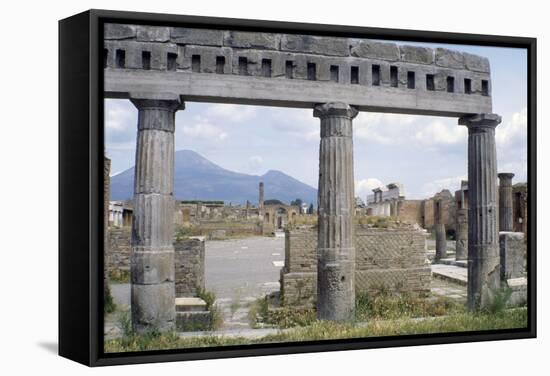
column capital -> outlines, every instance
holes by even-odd
[[[329,103],[319,104],[315,105],[314,109],[313,116],[318,118],[322,118],[334,116],[345,117],[351,119],[355,118],[359,112],[355,108],[345,103],[339,102],[327,102]]]
[[[130,100],[138,110],[150,109],[165,110],[170,111],[185,110],[185,103],[180,96],[171,94],[161,95],[156,94],[138,93],[130,93]]]
[[[502,119],[500,115],[491,113],[483,113],[477,114],[466,115],[459,118],[458,123],[460,125],[464,125],[471,129],[494,129],[497,125],[501,123]]]
[[[505,181],[510,180],[510,182],[515,175],[514,173],[498,173],[498,177],[501,181]]]

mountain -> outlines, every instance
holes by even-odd
[[[180,150],[175,153],[174,180],[175,197],[179,200],[221,200],[235,204],[244,204],[248,199],[253,205],[258,203],[258,186],[260,181],[264,181],[264,199],[278,199],[286,203],[300,197],[304,202],[317,204],[317,190],[280,171],[270,170],[263,175],[252,175],[230,171],[217,165],[195,152],[190,150]],[[111,178],[111,200],[124,200],[133,198],[134,166]]]

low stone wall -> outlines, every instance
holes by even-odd
[[[175,256],[175,279],[176,297],[192,297],[197,295],[197,289],[205,289],[205,243],[204,238],[197,237],[174,242]]]
[[[196,296],[196,292],[197,287],[204,288],[205,244],[204,239],[191,237],[186,239],[174,242],[175,254],[175,264],[176,296],[181,297]],[[125,227],[119,228],[111,227],[108,230],[109,247],[106,259],[108,272],[113,276],[122,276],[127,275],[130,271],[131,235],[131,227]]]
[[[526,273],[526,255],[527,249],[524,237],[524,233],[520,232],[499,232],[499,242],[501,266],[500,270],[501,274],[501,280],[504,280],[525,277]]]
[[[411,227],[393,229],[371,228],[357,224],[355,231],[356,265],[355,284],[356,294],[380,291],[381,289],[418,294],[428,293],[430,289],[431,271],[430,265],[426,265],[425,236],[423,232]],[[313,304],[316,296],[317,270],[317,258],[316,254],[317,240],[317,230],[313,228],[304,228],[286,231],[285,266],[281,271],[281,291],[285,304],[301,305]]]
[[[131,227],[108,227],[108,239],[109,245],[108,252],[106,256],[107,269],[110,275],[119,276],[126,274],[130,272],[131,233]]]
[[[262,228],[258,220],[244,220],[242,221],[202,221],[198,224],[189,227],[188,231],[194,236],[204,236],[210,239],[221,239],[225,237],[246,236],[257,236],[262,235]]]

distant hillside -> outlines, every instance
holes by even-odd
[[[264,182],[265,190],[264,199],[278,199],[286,203],[300,197],[304,202],[317,204],[317,190],[278,170],[271,170],[261,176],[244,174],[227,170],[211,162],[194,151],[188,150],[180,150],[175,153],[174,189],[176,200],[222,200],[228,203],[239,203],[243,204],[248,200],[255,205],[258,201],[258,185],[260,181]],[[111,200],[122,200],[131,199],[133,195],[134,168],[132,167],[111,178]]]

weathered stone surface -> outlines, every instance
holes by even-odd
[[[175,299],[176,312],[197,312],[206,311],[207,303],[203,299],[196,297],[179,297]]]
[[[196,331],[204,331],[209,329],[211,325],[211,314],[207,311],[203,311],[199,312],[177,312],[176,317],[176,327],[177,331],[181,332]]]
[[[135,283],[131,285],[131,301],[132,323],[135,330],[140,333],[144,333],[152,331],[170,331],[175,329],[175,291],[173,282],[166,282],[159,284],[150,284],[144,285]]]
[[[170,27],[141,26],[137,26],[137,31],[136,38],[138,41],[149,42],[166,42],[170,40]]]
[[[213,46],[223,46],[223,31],[219,30],[206,29],[202,29],[184,28],[175,27],[171,29],[171,40],[178,44],[191,44]]]
[[[508,279],[515,278],[524,277],[526,273],[526,263],[527,249],[523,232],[500,232],[499,235],[500,257],[501,265],[501,278],[503,281]]]
[[[280,40],[280,35],[278,34],[234,31],[228,31],[225,36],[223,42],[225,46],[241,48],[254,48],[275,50],[279,48]]]
[[[391,61],[395,61],[399,60],[400,56],[399,49],[397,45],[393,43],[378,42],[367,40],[359,40],[351,47],[351,55],[357,57],[369,58],[387,60]]]
[[[352,319],[354,313],[355,299],[354,281],[355,277],[355,255],[353,229],[353,215],[355,203],[354,194],[352,120],[359,112],[345,103],[328,103],[314,107],[314,116],[321,118],[321,135],[319,163],[318,253],[317,274],[317,313],[319,319],[339,321]]]
[[[425,248],[425,234],[421,231],[411,227],[394,229],[372,228],[366,226],[356,225],[354,233],[354,246],[356,250],[355,265],[355,295],[378,291],[381,287],[393,292],[406,292],[412,294],[421,294],[428,293],[430,289],[430,266],[425,264],[426,259]],[[317,232],[313,227],[286,230],[285,253],[285,265],[281,272],[281,291],[284,298],[284,303],[290,305],[311,305],[315,303],[317,290]]]
[[[175,261],[176,297],[191,297],[196,296],[199,290],[204,290],[205,286],[205,243],[204,238],[192,238],[174,242],[175,254]]]
[[[520,277],[518,278],[512,278],[507,280],[507,286],[513,291],[507,304],[509,306],[517,306],[526,304],[527,302],[528,283],[526,277]]]
[[[435,61],[436,65],[443,67],[457,69],[463,69],[465,66],[464,59],[464,55],[460,52],[446,49],[442,48],[437,48],[435,51]]]
[[[349,44],[348,39],[344,38],[324,37],[320,37],[305,35],[296,35],[286,34],[281,37],[281,50],[285,51],[307,53],[335,56],[349,56]]]
[[[494,294],[500,287],[500,256],[498,240],[497,204],[497,163],[495,137],[495,128],[501,121],[500,115],[492,114],[477,114],[459,118],[459,124],[468,126],[468,195],[469,214],[468,221],[469,228],[468,239],[468,307],[472,310],[483,309],[491,304]]]
[[[513,196],[512,179],[515,175],[512,173],[498,173],[499,181],[499,231],[513,231]]]
[[[400,53],[400,57],[402,61],[407,62],[423,64],[434,64],[434,50],[430,48],[423,47],[419,47],[404,45],[399,47]]]
[[[480,56],[464,52],[462,53],[464,57],[464,61],[466,69],[473,71],[486,73],[490,73],[490,65],[489,60],[485,57]]]
[[[455,248],[456,256],[456,260],[467,260],[468,256],[468,208],[458,208],[457,211],[456,236],[456,244]]]
[[[119,24],[115,24],[109,23],[104,25],[104,39],[110,40],[111,39],[125,39],[134,38],[136,35],[136,26],[131,25]]]
[[[445,227],[444,223],[435,223],[434,228],[436,239],[436,249],[435,260],[437,261],[443,258],[446,258],[447,250],[447,245]]]
[[[135,248],[131,255],[131,267],[132,273],[131,277],[132,283],[141,284],[156,284],[174,281],[174,256],[173,247],[168,247],[163,251],[156,247],[154,251],[138,251]]]

